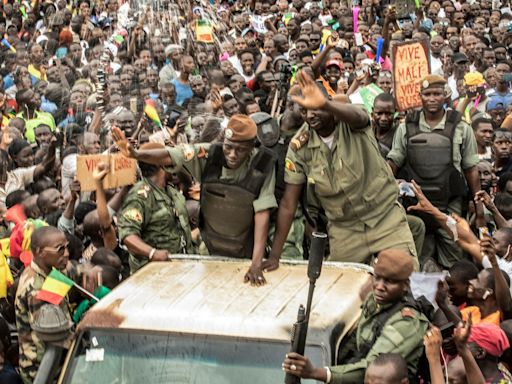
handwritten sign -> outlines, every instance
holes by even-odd
[[[257,15],[252,15],[251,18],[251,25],[254,30],[258,33],[264,34],[268,32],[268,31],[265,25],[265,20],[266,22],[267,17],[265,17]]]
[[[77,155],[77,177],[80,182],[82,192],[83,191],[95,191],[95,183],[92,175],[94,170],[98,163],[102,162],[110,165],[110,169],[103,182],[104,189],[111,189],[135,183],[137,172],[137,165],[135,160],[127,158],[120,154],[103,155],[100,154],[96,155]]]
[[[429,48],[428,41],[424,40],[423,41],[411,42],[397,44],[393,46],[392,54],[394,85],[394,93],[397,105],[399,111],[404,111],[422,106],[420,95],[420,83],[422,79],[430,73]]]

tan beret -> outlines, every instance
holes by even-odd
[[[380,252],[379,253],[374,263],[374,274],[392,280],[405,280],[409,278],[413,271],[414,265],[413,257],[408,253],[402,250],[396,249],[387,249]]]
[[[246,115],[236,114],[231,117],[227,125],[225,132],[225,138],[231,141],[236,142],[246,141],[251,140],[256,138],[257,131],[257,127],[254,121],[250,117]]]
[[[443,87],[447,84],[446,80],[442,77],[438,75],[426,75],[421,81],[421,90],[424,90],[430,88],[436,88]]]

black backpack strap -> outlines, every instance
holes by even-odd
[[[270,149],[263,147],[259,147],[257,152],[254,158],[251,162],[249,170],[241,185],[250,192],[256,196],[260,194],[259,193],[266,177],[274,169],[277,159],[276,154]]]
[[[415,136],[421,132],[419,126],[420,115],[421,111],[416,110],[411,112],[407,114],[405,122],[406,126],[406,136],[407,142],[411,137]]]
[[[223,145],[218,143],[211,145],[208,152],[208,156],[203,173],[202,172],[201,183],[217,180],[219,179],[222,173],[222,169],[224,164],[224,156],[222,146]]]
[[[445,128],[444,126],[443,134],[447,137],[453,142],[453,139],[455,132],[457,126],[461,120],[461,114],[455,110],[448,110],[446,113]]]

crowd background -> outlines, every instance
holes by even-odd
[[[248,257],[253,259],[245,280],[257,286],[265,283],[262,271],[277,268],[279,258],[306,259],[311,230],[329,230],[331,261],[372,261],[365,256],[354,260],[357,247],[362,248],[366,232],[356,228],[363,221],[367,232],[376,225],[353,196],[364,197],[368,209],[386,216],[398,198],[407,211],[407,228],[399,217],[385,238],[404,239],[402,244],[414,256],[414,270],[449,272],[434,301],[439,310],[427,320],[423,313],[400,310],[403,319],[419,318],[420,339],[415,346],[426,352],[410,355],[396,348],[402,336],[397,330],[381,354],[375,353],[356,369],[366,372],[366,382],[385,377],[388,382],[425,381],[444,382],[444,369],[451,382],[511,382],[512,299],[509,288],[512,275],[512,12],[508,1],[160,1],[147,4],[114,0],[4,1],[0,4],[0,383],[32,382],[46,345],[35,337],[31,326],[40,305],[34,297],[53,267],[61,270],[100,297],[107,293],[149,260],[167,260],[173,253],[207,253],[212,244],[201,237],[201,183],[208,151],[221,142],[229,168],[236,168],[253,153],[254,147],[270,147],[276,169],[269,172],[254,202],[256,230]],[[396,108],[391,54],[394,45],[407,41],[427,41],[431,73],[419,82],[423,101],[415,120]],[[367,133],[381,160],[345,148],[338,162],[314,158],[308,177],[297,176],[304,150],[319,137],[318,145],[333,150],[338,133],[317,136],[332,116],[350,116],[337,122]],[[77,178],[77,156],[122,153],[138,160],[139,174],[136,184],[106,190],[102,182],[110,171],[108,163],[96,163],[90,175],[95,191],[82,191]],[[341,164],[361,162],[352,185],[360,185],[346,194],[357,205],[340,214],[337,204],[325,205],[331,194],[319,180],[335,169],[333,185],[347,176]],[[283,251],[274,257],[281,230],[276,209],[291,198],[286,184],[307,183],[298,208],[292,210]],[[420,156],[410,149],[409,123],[419,127],[418,133],[448,129],[454,116],[448,141],[429,148]],[[448,157],[451,178],[462,182],[451,189],[441,188],[447,195],[433,195],[425,172]],[[91,303],[73,290],[61,304],[77,324]],[[287,372],[316,375],[306,360],[285,361]],[[225,141],[238,143],[233,167],[230,167]],[[336,382],[345,372],[314,376],[328,382]],[[390,272],[385,284],[409,281]],[[343,230],[335,228],[338,221],[353,219]],[[400,197],[390,172],[401,182]],[[389,246],[368,248],[376,254]],[[368,90],[376,92],[368,106]],[[262,226],[260,212],[269,212]]]

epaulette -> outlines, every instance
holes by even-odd
[[[149,197],[148,196],[148,192],[150,191],[150,187],[147,185],[145,185],[141,187],[142,188],[138,190],[137,193],[139,196],[143,196],[145,198]]]
[[[302,147],[309,141],[310,135],[309,131],[305,128],[301,128],[295,135],[291,140],[289,146],[293,151],[297,151]]]

